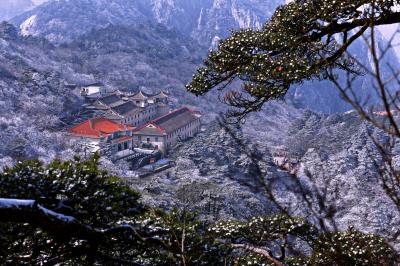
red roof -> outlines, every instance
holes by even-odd
[[[133,127],[123,125],[104,118],[93,118],[86,121],[68,130],[69,133],[76,135],[84,136],[89,137],[100,138],[104,136],[107,136],[115,132],[126,130],[132,130]]]
[[[135,130],[135,131],[139,131],[143,129],[149,127],[147,126],[151,125],[155,128],[152,129],[158,130],[160,133],[164,133],[166,131],[163,128],[153,123],[154,119],[153,121],[148,122],[145,124],[136,129]]]

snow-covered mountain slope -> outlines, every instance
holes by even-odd
[[[13,21],[25,35],[45,36],[48,40],[58,43],[72,40],[78,36],[94,28],[104,27],[109,24],[117,24],[130,25],[147,21],[156,22],[177,30],[198,40],[209,47],[214,39],[226,37],[231,29],[243,27],[259,27],[273,12],[278,5],[284,2],[279,0],[268,1],[254,0],[184,0],[117,0],[113,1],[103,0],[58,0],[48,2],[41,6],[14,19]]]
[[[284,4],[283,0],[266,1],[258,0],[133,0],[117,0],[113,1],[103,0],[52,0],[12,20],[19,28],[23,35],[42,36],[54,43],[71,42],[92,30],[105,27],[109,25],[132,25],[160,23],[168,28],[173,28],[185,36],[191,37],[204,46],[204,52],[208,48],[216,45],[219,41],[228,35],[231,29],[251,27],[256,28],[262,25],[280,4]],[[328,82],[308,82],[298,87],[292,88],[287,98],[299,107],[327,113],[343,112],[352,108],[341,99],[337,90]],[[367,47],[362,40],[352,45],[351,53],[366,65],[370,65]],[[355,85],[359,94],[365,98],[370,96],[373,102],[376,98],[370,86],[371,81],[362,76]],[[387,57],[393,69],[400,67],[395,51],[391,51]],[[386,66],[383,72],[389,73],[390,69]],[[385,41],[382,37],[380,43],[384,46]],[[121,36],[122,41],[125,36]]]
[[[65,156],[64,152],[69,149],[62,134],[53,131],[58,125],[60,116],[80,103],[74,94],[63,86],[63,80],[73,83],[101,81],[112,87],[124,88],[151,87],[156,89],[171,88],[175,105],[186,104],[193,105],[209,114],[218,113],[221,104],[201,97],[197,98],[185,92],[183,85],[191,76],[202,54],[197,43],[177,32],[160,25],[147,23],[148,17],[140,15],[143,10],[169,10],[178,12],[174,1],[157,1],[162,6],[148,6],[144,1],[129,10],[127,17],[135,15],[134,26],[107,25],[102,18],[103,13],[117,25],[123,16],[110,16],[110,10],[118,10],[126,14],[119,4],[125,1],[95,1],[99,6],[90,6],[91,0],[68,1],[61,0],[45,4],[39,8],[53,7],[46,12],[47,20],[42,20],[43,14],[31,12],[27,18],[38,15],[25,24],[27,33],[62,41],[66,32],[71,43],[54,46],[39,38],[21,38],[14,28],[7,24],[0,26],[0,135],[0,164],[12,163],[12,159],[37,158],[48,160],[58,156]],[[251,116],[241,134],[266,162],[267,177],[275,180],[277,196],[284,202],[299,210],[296,197],[284,183],[291,175],[275,165],[270,150],[279,146],[289,151],[296,150],[301,163],[314,174],[321,186],[330,182],[339,187],[340,197],[336,203],[338,210],[336,218],[342,229],[352,224],[364,231],[392,235],[392,228],[398,228],[399,218],[393,210],[393,204],[384,196],[368,153],[371,148],[364,126],[352,113],[327,117],[310,112],[304,113],[288,105],[272,104],[261,112]],[[201,211],[213,204],[212,213],[205,213],[206,218],[248,218],[254,215],[270,214],[273,210],[265,194],[257,190],[257,184],[252,183],[257,170],[254,164],[226,131],[217,127],[210,127],[198,137],[178,148],[174,155],[178,165],[169,172],[146,179],[134,180],[133,185],[141,190],[147,203],[161,207],[180,206],[189,202],[194,202],[193,206]],[[328,84],[314,83],[307,95],[300,99],[316,98],[314,102],[303,101],[304,105],[313,103],[315,108],[334,103],[334,99],[328,92]],[[77,9],[84,6],[71,5],[71,15],[64,9],[59,15],[59,20],[55,20],[53,5],[73,3],[86,3],[91,12],[87,17]],[[214,11],[231,1],[211,1]],[[89,25],[103,25],[101,30],[85,29]],[[325,166],[324,172],[318,170],[317,165]],[[358,55],[365,57],[364,50],[360,50]],[[81,14],[73,21],[73,14]],[[98,22],[87,19],[98,17]],[[215,203],[210,201],[211,197],[216,198]],[[65,20],[61,15],[70,16]]]
[[[400,217],[395,205],[386,194],[381,186],[378,171],[371,158],[379,158],[378,153],[367,133],[366,125],[355,113],[339,114],[328,116],[317,114],[310,111],[302,112],[282,103],[270,103],[262,112],[250,117],[247,125],[239,131],[232,128],[228,131],[218,125],[212,126],[192,140],[181,144],[171,155],[178,165],[170,170],[145,179],[131,179],[132,186],[141,190],[146,204],[163,208],[185,207],[197,212],[205,219],[248,219],[253,216],[268,214],[276,210],[268,197],[261,180],[268,180],[273,196],[290,212],[312,220],[314,216],[301,195],[299,184],[293,181],[294,175],[300,180],[311,199],[316,196],[316,191],[326,191],[326,205],[335,208],[333,219],[340,230],[346,230],[352,226],[366,233],[377,233],[389,238],[394,236],[400,223]],[[279,158],[286,150],[288,159],[296,164],[301,170],[291,174],[283,167],[279,167]],[[305,177],[304,171],[309,171],[312,176],[312,181]],[[380,132],[374,131],[375,136],[382,136]],[[400,245],[395,241],[395,248],[399,249]]]
[[[40,5],[48,1],[49,0],[32,0],[35,5]]]
[[[62,153],[64,140],[61,133],[63,126],[59,119],[69,115],[83,104],[83,99],[78,96],[78,91],[64,87],[64,81],[70,84],[85,84],[95,82],[102,82],[113,88],[137,89],[142,86],[150,90],[168,89],[177,105],[194,103],[196,98],[185,91],[184,85],[190,77],[200,59],[200,53],[195,42],[184,38],[178,33],[167,29],[161,25],[155,26],[140,25],[133,27],[110,26],[99,31],[93,31],[70,44],[57,47],[40,38],[24,37],[19,36],[16,29],[10,24],[0,23],[0,140],[0,169],[3,164],[18,159],[42,159],[47,161]],[[123,40],[119,36],[126,36]],[[198,101],[199,105],[204,101]]]

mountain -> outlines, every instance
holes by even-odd
[[[307,190],[307,198],[316,200],[317,191],[324,194],[327,206],[333,206],[335,213],[333,218],[340,230],[347,230],[351,225],[364,232],[377,233],[389,239],[395,235],[400,221],[400,217],[395,205],[386,194],[380,184],[379,172],[373,160],[379,157],[379,153],[369,137],[369,133],[382,137],[383,133],[370,127],[353,112],[327,116],[308,111],[302,111],[281,103],[269,103],[263,111],[249,117],[246,126],[240,129],[231,128],[214,123],[192,140],[181,144],[171,155],[177,166],[170,170],[144,179],[132,178],[128,182],[141,190],[145,204],[168,209],[175,207],[187,208],[197,213],[204,219],[248,219],[254,216],[267,215],[276,211],[265,191],[261,180],[266,179],[274,196],[290,213],[311,219],[313,215],[301,194]],[[289,162],[293,162],[299,170],[294,173],[279,165],[279,157],[286,153]],[[305,176],[307,171],[311,174],[310,180]],[[396,249],[400,248],[399,243],[394,243]],[[294,175],[301,184],[293,180]]]
[[[21,39],[16,30],[13,26],[4,22],[0,24],[0,129],[0,167],[11,164],[18,159],[42,159],[46,161],[53,159],[58,155],[68,153],[69,144],[61,134],[54,129],[60,126],[59,117],[63,115],[65,110],[72,109],[73,103],[78,104],[79,100],[76,95],[72,94],[62,86],[60,74],[55,71],[57,65],[48,53],[52,51],[52,45],[41,42]]]
[[[343,100],[338,89],[329,81],[326,80],[322,81],[305,82],[299,86],[292,87],[287,96],[286,99],[294,103],[297,107],[309,109],[328,114],[344,112],[351,110],[352,106]],[[354,80],[353,87],[355,93],[359,99],[367,105],[381,105],[379,93],[372,87],[375,81],[370,75],[365,73],[365,71],[360,71],[363,73]],[[395,49],[388,49],[380,64],[381,74],[384,80],[393,80],[385,85],[389,91],[398,89],[397,83],[392,78],[394,70],[400,69],[400,64],[398,56]],[[359,39],[349,47],[348,52],[352,57],[356,58],[357,62],[371,71],[374,67],[368,46],[363,39]],[[381,33],[377,31],[376,36],[377,45],[382,48],[387,46],[387,41]],[[347,74],[343,71],[336,71],[340,81],[345,84]]]
[[[186,91],[184,86],[190,79],[198,64],[200,64],[203,57],[205,48],[198,45],[198,43],[174,30],[170,30],[162,25],[144,24],[137,24],[129,26],[118,26],[110,25],[104,28],[95,30],[81,36],[74,41],[60,46],[57,50],[59,55],[58,60],[69,66],[79,73],[92,76],[95,81],[100,81],[113,87],[136,89],[141,87],[156,90],[164,89],[169,90],[178,103],[192,104],[201,103],[206,100],[200,100]],[[74,79],[73,74],[70,79]]]
[[[285,3],[280,0],[269,1],[255,0],[119,0],[112,1],[103,0],[52,0],[13,19],[13,23],[18,27],[24,36],[32,35],[44,37],[51,42],[57,44],[78,41],[92,32],[106,28],[110,25],[130,27],[140,25],[154,25],[159,24],[199,43],[199,47],[203,46],[203,59],[208,48],[215,47],[218,41],[228,36],[230,30],[249,27],[258,29],[267,20],[278,6]],[[325,81],[319,82],[308,82],[292,88],[286,98],[300,108],[308,108],[315,111],[326,113],[344,112],[350,110],[351,106],[343,101],[338,91],[330,82]],[[370,97],[371,103],[375,103],[378,99],[370,86],[372,82],[362,75],[355,84],[358,95],[364,98]],[[358,41],[350,47],[350,52],[365,65],[371,65],[370,58],[365,56],[368,52],[367,47],[363,41]],[[389,51],[387,63],[391,64],[393,68],[400,67],[395,51]],[[130,43],[124,43],[124,39],[129,37],[122,35],[118,38],[124,45],[125,49],[129,49]],[[383,72],[390,73],[390,69],[385,62]],[[378,41],[383,48],[386,41],[382,38]],[[176,42],[176,46],[179,50],[180,45]],[[108,42],[102,42],[106,46]]]
[[[279,0],[270,1],[254,0],[195,0],[191,1],[185,0],[117,0],[112,2],[105,0],[60,0],[48,2],[14,19],[13,23],[19,27],[24,35],[44,36],[49,40],[56,43],[71,41],[94,28],[101,28],[110,24],[119,25],[129,25],[146,22],[159,23],[169,28],[174,28],[180,32],[197,40],[201,43],[210,46],[214,40],[226,37],[231,29],[243,27],[260,27],[265,20],[272,14],[277,6],[284,2]]]
[[[258,173],[257,165],[241,148],[229,132],[218,125],[208,123],[224,108],[211,96],[197,98],[186,92],[183,85],[188,81],[214,39],[225,37],[230,27],[257,26],[264,13],[266,17],[278,2],[266,1],[187,1],[69,0],[59,0],[46,3],[13,20],[21,30],[22,37],[12,25],[3,22],[0,27],[0,134],[0,168],[19,159],[42,159],[47,162],[58,157],[65,159],[72,157],[76,143],[68,141],[60,131],[63,127],[60,119],[71,114],[83,104],[77,92],[64,87],[64,82],[80,84],[99,81],[110,87],[134,90],[140,87],[157,90],[166,88],[170,90],[173,105],[190,104],[205,114],[205,131],[191,141],[181,144],[171,156],[176,160],[176,167],[153,177],[128,180],[143,193],[145,203],[164,208],[192,203],[194,210],[210,219],[223,218],[248,218],[255,215],[270,214],[274,209],[254,178]],[[297,109],[290,105],[271,103],[262,111],[249,117],[245,126],[234,132],[248,145],[257,159],[262,159],[262,169],[266,174],[265,178],[274,182],[276,197],[297,213],[304,214],[300,198],[291,185],[291,174],[276,163],[274,149],[285,151],[314,175],[321,190],[325,185],[334,184],[328,190],[333,198],[336,194],[341,196],[335,204],[338,211],[336,218],[344,230],[351,224],[364,231],[392,235],[391,229],[398,226],[400,217],[393,211],[393,205],[383,192],[371,159],[378,157],[368,136],[365,124],[353,113],[327,116]],[[306,87],[293,88],[293,102],[300,107],[327,108],[329,112],[344,109],[330,84],[314,82]],[[368,60],[365,55],[365,47],[357,46],[358,57]],[[109,166],[123,177],[125,171],[117,165]],[[368,88],[368,81],[362,81],[363,88]]]
[[[65,127],[59,119],[69,116],[80,108],[83,102],[77,90],[68,89],[64,84],[84,84],[102,81],[107,87],[132,90],[144,87],[149,91],[162,89],[169,90],[174,105],[193,104],[208,106],[209,102],[205,99],[197,101],[195,97],[185,91],[184,86],[201,60],[203,50],[192,40],[184,37],[176,31],[169,30],[161,25],[110,26],[90,32],[71,43],[60,46],[56,46],[39,37],[26,37],[19,35],[17,29],[8,23],[0,23],[0,110],[0,138],[5,141],[0,141],[0,167],[16,159],[42,159],[46,161],[53,159],[71,148],[61,132]]]
[[[29,10],[35,7],[37,5],[31,0],[3,0],[1,1],[0,2],[0,22],[4,20],[8,20]]]

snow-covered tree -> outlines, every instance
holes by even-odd
[[[323,233],[303,219],[280,215],[269,217],[257,217],[247,221],[219,221],[211,224],[197,220],[195,214],[176,210],[167,213],[160,210],[147,208],[139,202],[139,194],[130,188],[120,179],[98,169],[98,156],[82,163],[77,157],[74,161],[63,162],[55,161],[46,166],[37,161],[18,163],[15,167],[5,169],[0,175],[0,263],[12,265],[30,264],[123,265],[302,265],[395,265],[395,253],[383,239],[377,236],[363,234],[354,230],[341,233]],[[301,248],[296,248],[300,242]]]

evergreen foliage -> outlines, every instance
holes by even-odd
[[[144,207],[139,200],[139,194],[126,186],[122,180],[98,169],[98,156],[84,163],[78,158],[70,162],[55,161],[46,166],[37,161],[20,162],[13,168],[7,169],[0,174],[0,262],[7,265],[50,264],[91,265],[96,264],[119,265],[312,265],[394,265],[394,252],[381,237],[363,233],[353,230],[341,233],[324,233],[303,219],[280,215],[268,217],[257,217],[247,221],[220,221],[212,224],[197,220],[195,214],[177,210],[167,213],[163,211]],[[301,249],[296,249],[296,243],[301,245]]]
[[[400,14],[395,8],[399,1],[351,0],[336,1],[332,0],[298,0],[285,5],[278,8],[272,18],[266,22],[262,29],[248,29],[232,32],[231,36],[221,42],[216,50],[211,51],[204,62],[204,66],[198,69],[187,89],[197,95],[203,95],[214,88],[223,89],[235,81],[240,81],[242,85],[242,90],[230,90],[224,97],[225,102],[235,108],[231,114],[241,119],[249,113],[260,110],[264,103],[270,100],[282,98],[291,86],[309,80],[327,78],[327,71],[331,69],[339,69],[352,72],[358,72],[353,60],[344,54],[351,44],[365,33],[369,28],[379,25],[396,23],[400,22]]]

